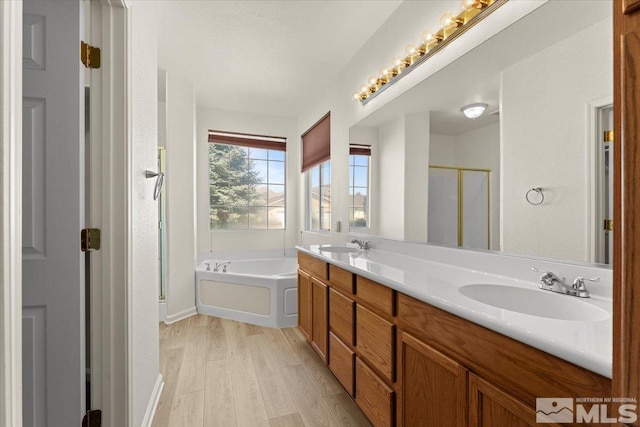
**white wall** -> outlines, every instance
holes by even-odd
[[[166,303],[167,322],[172,322],[195,312],[195,295],[194,274],[196,254],[195,205],[196,172],[195,151],[195,117],[196,111],[194,85],[170,73],[160,71],[164,75],[166,96],[166,116],[164,129],[166,133],[166,177],[165,181],[166,211],[167,272]]]
[[[379,165],[379,191],[373,196],[378,200],[377,223],[378,235],[394,239],[405,239],[405,215],[404,211],[405,183],[405,118],[401,117],[379,126],[379,137],[377,155],[377,161]]]
[[[428,211],[428,188],[430,129],[429,113],[416,113],[405,116],[404,167],[404,195],[405,205],[404,210],[405,220],[404,239],[412,241],[427,241]]]
[[[130,314],[129,325],[131,336],[129,355],[130,377],[132,392],[129,409],[132,425],[141,426],[159,373],[158,291],[158,263],[157,202],[153,200],[154,181],[144,178],[145,169],[157,169],[157,30],[156,3],[149,1],[133,2],[130,10],[131,64],[130,88],[132,93],[131,116],[131,191],[130,198],[133,228],[128,232],[133,236],[131,250]]]
[[[491,169],[491,249],[500,250],[500,137],[500,123],[495,123],[475,130],[454,136],[446,135],[431,134],[430,153],[430,164],[435,165],[474,168]]]
[[[298,241],[298,220],[300,161],[300,134],[297,130],[297,123],[295,118],[264,115],[198,107],[197,112],[197,240],[198,252],[242,250],[280,249],[293,247]],[[209,129],[253,134],[286,137],[287,141],[286,166],[286,230],[258,230],[244,231],[240,230],[218,231],[210,231],[209,219],[208,134]]]
[[[507,252],[584,261],[589,261],[589,239],[588,216],[591,210],[588,199],[588,188],[583,184],[589,181],[589,135],[588,102],[612,95],[612,58],[610,52],[612,43],[611,20],[607,19],[576,34],[503,71],[501,95],[503,198],[502,230],[503,250]],[[545,203],[539,206],[532,206],[525,201],[525,194],[531,187],[542,187],[545,195]]]

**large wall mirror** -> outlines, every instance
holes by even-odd
[[[384,237],[481,250],[502,251],[506,253],[602,264],[612,264],[612,207],[613,145],[610,139],[613,122],[613,71],[612,6],[611,1],[549,1],[470,52],[350,128],[350,231]],[[483,114],[474,119],[465,117],[460,108],[475,103],[487,104]]]

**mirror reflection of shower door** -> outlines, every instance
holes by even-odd
[[[428,242],[438,244],[449,246],[459,246],[459,207],[458,203],[459,183],[459,174],[458,169],[440,168],[430,167],[429,171],[428,214]]]
[[[477,249],[490,249],[490,170],[438,166],[430,166],[429,175],[428,242],[449,246],[458,246]]]

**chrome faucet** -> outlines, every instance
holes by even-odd
[[[545,290],[582,298],[589,298],[589,293],[583,281],[599,281],[601,278],[591,278],[579,277],[575,279],[572,286],[568,286],[566,283],[566,278],[558,276],[552,272],[538,269],[534,267],[531,270],[543,273],[540,277],[540,283],[539,288]]]
[[[358,245],[358,247],[362,250],[368,250],[370,249],[370,245],[369,241],[365,240],[354,239],[349,243],[354,243]]]
[[[205,267],[206,265],[206,270],[209,271],[211,270],[211,266],[210,262],[204,262]]]
[[[232,262],[230,261],[223,261],[225,262],[217,263],[216,261],[213,271],[216,272],[218,272],[222,267],[222,272],[227,272],[227,266]]]

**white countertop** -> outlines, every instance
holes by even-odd
[[[577,302],[598,306],[609,313],[609,319],[597,321],[560,320],[524,314],[503,309],[476,301],[463,295],[458,289],[462,286],[472,284],[488,284],[505,285],[538,290],[538,283],[437,262],[379,249],[373,249],[351,253],[333,253],[319,250],[320,245],[296,246],[299,250],[322,260],[387,286],[400,292],[475,323],[607,377],[612,377],[612,300],[604,297],[594,296]],[[549,293],[560,298],[577,298],[558,294]]]

